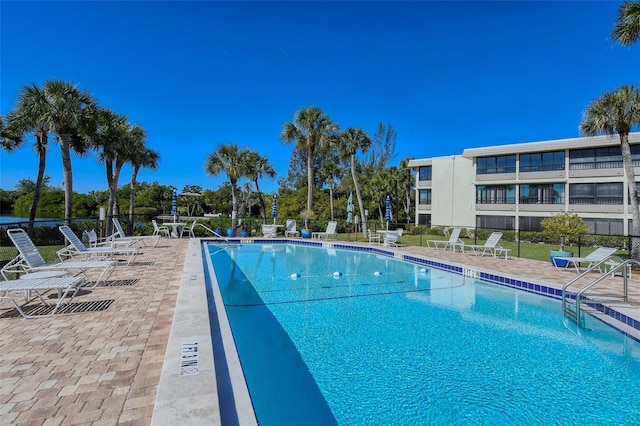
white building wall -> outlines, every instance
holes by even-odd
[[[447,156],[445,157],[437,157],[432,159],[432,191],[431,222],[432,226],[446,226],[475,227],[475,188],[473,184],[475,171],[472,159],[459,156]]]

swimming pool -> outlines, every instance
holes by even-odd
[[[488,283],[471,277],[401,261],[380,254],[278,243],[210,247],[215,271],[259,424],[576,424],[630,424],[640,417],[640,403],[635,393],[640,384],[640,344],[591,317],[586,320],[591,332],[580,332],[563,322],[560,301]]]

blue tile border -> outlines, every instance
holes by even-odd
[[[279,238],[275,239],[251,239],[251,242],[273,244],[293,244],[307,246],[354,250],[355,251],[373,253],[429,267],[456,273],[461,275],[470,274],[476,278],[494,284],[500,285],[559,300],[562,300],[562,289],[490,273],[480,270],[453,265],[408,254],[394,252],[380,246],[351,245],[347,242],[339,242],[328,240],[292,239]],[[640,321],[636,320],[599,303],[589,303],[591,307],[608,316],[640,332]],[[232,238],[227,240],[230,244],[237,244],[247,243],[247,239]],[[612,324],[607,324],[629,337],[640,342],[640,340]],[[218,243],[225,240],[204,238],[200,241],[204,243]]]

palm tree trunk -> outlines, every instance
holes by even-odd
[[[310,148],[308,151],[307,164],[308,187],[307,204],[307,209],[312,212],[313,209],[313,184],[314,180],[313,157],[313,152]]]
[[[361,225],[363,234],[363,238],[368,238],[367,219],[365,214],[365,210],[362,202],[362,198],[357,178],[355,167],[355,155],[351,155],[350,161],[351,165],[351,172],[359,207],[361,219]]]
[[[236,182],[232,180],[231,184],[232,204],[232,222],[231,226],[234,230],[235,229],[237,225],[237,207],[236,186]]]
[[[640,244],[634,243],[640,239],[640,211],[638,205],[638,197],[634,172],[634,168],[628,138],[628,133],[620,133],[623,162],[627,179],[631,205],[630,206],[632,218],[632,233],[633,241],[631,249],[631,257],[635,259],[640,259]]]
[[[39,165],[37,178],[29,218],[28,231],[30,235],[33,235],[33,231],[36,213],[43,182],[46,165],[46,152],[39,155]]]
[[[60,145],[63,169],[65,200],[65,225],[70,226],[73,208],[73,177],[70,150],[70,134],[59,134],[58,138]]]
[[[140,167],[134,167],[133,170],[130,186],[130,194],[129,217],[129,222],[134,224],[135,197],[136,188],[137,182],[137,175]]]
[[[329,187],[330,191],[330,205],[331,219],[333,222],[334,218],[334,206],[333,187],[333,182],[331,182]]]
[[[114,211],[114,196],[112,187],[113,177],[112,160],[105,160],[105,169],[108,186],[109,194],[107,210],[107,218],[110,219],[115,216]],[[111,220],[107,220],[106,227],[106,235],[110,235],[114,232],[112,230],[113,226]]]
[[[122,168],[124,163],[120,161],[116,161],[116,165],[113,173],[112,180],[113,180],[112,184],[112,188],[114,200],[114,215],[119,217],[120,213],[119,205],[119,201],[117,193],[119,178]],[[133,235],[133,222],[129,222],[127,231],[128,235]]]
[[[262,212],[263,221],[266,225],[266,219],[267,221],[266,214],[266,206],[263,195],[259,189],[258,181],[257,178],[254,182],[260,203]]]

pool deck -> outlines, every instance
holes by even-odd
[[[189,307],[203,303],[201,295],[182,293],[200,286],[188,285],[204,278],[192,268],[201,267],[197,240],[162,238],[157,248],[143,248],[131,267],[118,267],[110,279],[112,285],[100,287],[77,296],[72,302],[78,312],[71,313],[59,312],[50,318],[22,319],[7,301],[0,304],[0,424],[57,425],[128,425],[170,424],[170,417],[154,417],[154,408],[161,408],[196,424],[212,424],[204,419],[218,418],[217,406],[208,399],[209,409],[202,412],[191,410],[180,412],[180,404],[173,406],[169,403],[180,396],[158,390],[161,382],[175,380],[160,378],[172,360],[166,349],[184,340],[174,336],[177,330],[188,328],[195,336],[208,334],[208,324],[192,319]],[[572,269],[558,270],[547,262],[513,258],[507,260],[436,250],[424,247],[399,247],[391,250],[485,271],[493,271],[503,276],[516,277],[560,288],[577,274]],[[634,273],[629,285],[630,306],[615,306],[626,315],[640,322],[640,274]],[[605,286],[620,287],[621,277],[608,278]],[[183,312],[191,321],[174,320],[175,312]],[[213,370],[205,358],[201,360],[201,371]],[[195,407],[203,401],[193,401]],[[159,400],[162,407],[154,407]]]

